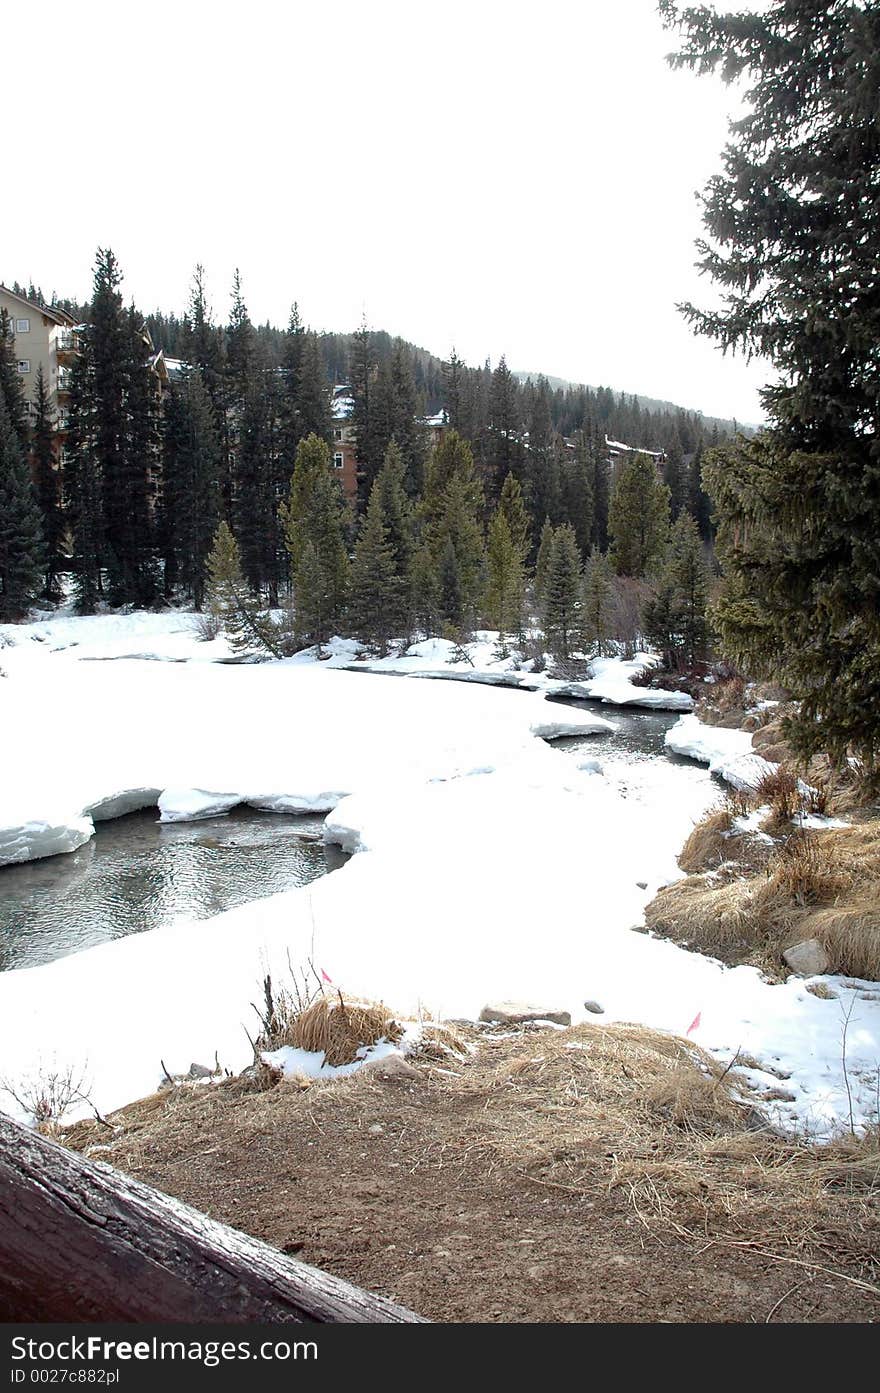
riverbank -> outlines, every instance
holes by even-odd
[[[753,1107],[739,1091],[738,1077],[680,1038],[634,1026],[582,1025],[566,1029],[457,1026],[467,1052],[409,1054],[407,1073],[383,1075],[373,1068],[326,1084],[296,1078],[262,1090],[254,1079],[168,1089],[109,1118],[113,1129],[89,1123],[66,1132],[65,1142],[302,1259],[396,1300],[433,1319],[446,1321],[799,1322],[867,1321],[880,1317],[880,1285],[876,1268],[876,1155],[852,1140],[818,1151],[761,1129]]]
[[[726,1067],[740,1051],[754,1059],[757,1102],[773,1125],[826,1139],[849,1125],[868,1126],[877,1108],[871,1074],[880,1055],[880,1005],[867,1000],[842,1061],[838,1001],[816,997],[799,977],[771,986],[751,966],[734,969],[644,933],[643,911],[660,887],[680,877],[676,856],[693,825],[716,799],[718,786],[705,768],[681,759],[614,760],[615,717],[483,683],[401,681],[397,676],[336,671],[314,658],[242,666],[123,657],[94,662],[97,618],[71,647],[73,619],[57,652],[29,639],[5,652],[0,698],[15,715],[11,789],[42,818],[49,798],[87,809],[89,797],[118,809],[140,791],[169,819],[207,817],[246,801],[262,809],[324,808],[324,839],[356,854],[342,869],[308,887],[249,903],[197,923],[182,920],[35,968],[0,974],[0,1073],[25,1097],[49,1078],[73,1074],[103,1113],[155,1090],[164,1068],[184,1074],[192,1061],[214,1061],[236,1073],[252,1058],[248,1041],[266,972],[279,982],[309,960],[351,994],[388,1001],[403,1014],[474,1018],[487,999],[537,999],[566,1010],[577,1024],[598,1003],[604,1022],[630,1021],[691,1038]],[[609,758],[591,756],[590,741],[608,738]],[[59,720],[57,692],[64,686],[64,721]]]

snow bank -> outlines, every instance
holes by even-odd
[[[665,746],[674,752],[708,765],[711,773],[718,775],[735,788],[755,789],[764,776],[773,771],[776,767],[753,751],[751,733],[739,730],[732,730],[703,724],[695,715],[685,715],[665,734]]]
[[[19,811],[13,816],[3,817],[2,805],[0,805],[0,865],[13,864],[75,851],[94,835],[94,825],[90,817],[84,816],[25,818]]]
[[[716,789],[706,768],[660,760],[615,761],[613,737],[603,748],[603,776],[577,768],[578,759],[535,738],[536,722],[596,719],[516,692],[480,685],[360,677],[308,660],[238,667],[206,663],[79,663],[75,652],[26,641],[4,650],[0,719],[16,735],[5,752],[1,844],[30,850],[51,836],[87,838],[92,824],[81,811],[159,789],[167,812],[196,814],[218,796],[280,807],[288,799],[319,801],[346,792],[326,819],[325,837],[358,853],[342,868],[313,884],[205,919],[123,938],[40,967],[0,973],[0,1071],[20,1092],[70,1068],[104,1113],[158,1086],[163,1062],[175,1075],[217,1051],[223,1066],[239,1070],[252,1059],[247,1037],[266,972],[280,984],[310,960],[350,995],[385,1000],[400,1014],[476,1017],[487,999],[551,1000],[583,1021],[588,1000],[603,1005],[602,1021],[629,1020],[676,1032],[691,1037],[727,1064],[737,1051],[753,1055],[781,1098],[761,1104],[779,1124],[826,1134],[848,1122],[847,1078],[858,1122],[874,1117],[880,1049],[880,995],[871,984],[824,978],[836,998],[818,999],[799,977],[771,986],[752,967],[731,968],[634,929],[658,886],[679,876],[675,857],[693,824],[715,800]],[[708,728],[686,715],[672,730],[668,746],[723,772],[741,770],[747,735]],[[851,1005],[845,1078],[841,1060],[843,1024]],[[58,720],[58,691],[64,689],[64,722]]]

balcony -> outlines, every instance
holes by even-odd
[[[63,360],[76,355],[79,351],[79,343],[77,335],[70,331],[64,331],[56,335],[54,342],[56,350],[59,360]]]
[[[68,396],[71,389],[70,385],[71,373],[59,369],[56,386],[56,391],[59,398]]]

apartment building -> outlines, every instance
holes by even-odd
[[[34,408],[38,367],[42,367],[56,428],[62,429],[69,388],[69,369],[78,350],[78,344],[75,320],[63,310],[37,304],[0,284],[0,309],[5,309],[9,318],[9,331],[13,341],[13,352],[30,411]]]
[[[357,496],[358,470],[355,435],[351,419],[354,408],[354,402],[349,384],[340,384],[333,388],[331,407],[333,434],[331,462],[339,477],[346,497],[353,501]]]

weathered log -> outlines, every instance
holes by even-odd
[[[208,1322],[414,1322],[423,1319],[387,1299],[368,1293],[335,1276],[295,1260],[102,1163],[95,1163],[0,1115],[0,1319],[69,1322],[95,1321]]]

